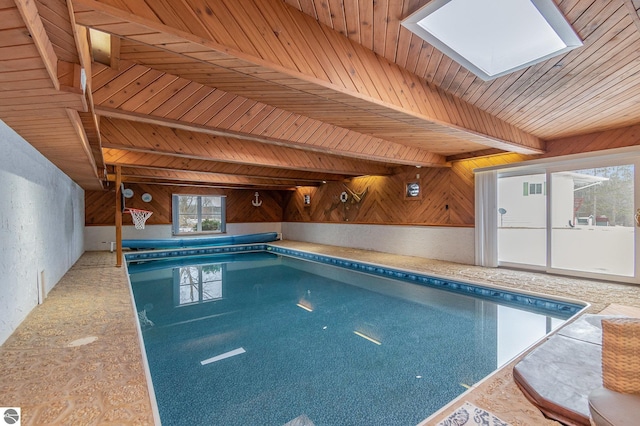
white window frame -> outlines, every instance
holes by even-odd
[[[222,195],[209,195],[187,194],[172,194],[172,231],[173,235],[184,235],[211,234],[218,234],[226,232],[226,196]],[[207,197],[212,198],[219,198],[221,206],[220,223],[220,229],[212,231],[202,231],[202,199]],[[184,232],[180,230],[180,212],[179,208],[180,204],[180,197],[196,197],[197,201],[196,226],[196,230],[192,232]]]

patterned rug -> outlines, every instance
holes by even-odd
[[[469,402],[466,402],[448,417],[437,424],[437,426],[511,426],[510,424],[503,421],[491,413],[483,409],[477,407]]]

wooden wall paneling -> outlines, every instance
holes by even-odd
[[[327,5],[328,3],[328,11],[329,11],[333,29],[337,31],[347,38],[348,35],[347,20],[344,2],[343,0],[328,0]]]
[[[449,218],[449,211],[450,169],[416,169],[411,171],[391,176],[371,176],[355,178],[345,182],[328,183],[315,188],[298,188],[293,195],[286,198],[284,212],[285,221],[308,221],[315,222],[385,224],[442,225],[466,225],[466,222],[452,222]],[[420,181],[423,195],[420,200],[405,200],[406,183],[416,180]],[[358,194],[367,191],[360,202],[355,202],[353,197],[349,196],[348,201],[343,203],[340,198],[341,192],[350,190]],[[311,195],[311,206],[304,206],[303,196],[308,193]],[[416,173],[421,176],[416,179]]]
[[[248,176],[242,176],[227,174],[220,174],[205,172],[181,171],[156,168],[124,167],[123,170],[123,181],[128,182],[145,182],[156,181],[159,183],[185,184],[191,182],[195,182],[205,186],[228,187],[247,187],[259,189],[265,189],[280,188],[287,189],[296,186],[299,182],[289,179],[282,179]]]
[[[635,24],[639,31],[640,31],[640,0],[624,0],[626,5],[629,10],[633,20]]]
[[[226,133],[230,135],[258,139],[262,142],[271,143],[287,143],[303,149],[317,149],[317,145],[326,144],[327,140],[319,140],[314,136],[315,130],[321,127],[328,128],[332,126],[301,115],[274,108],[261,122],[245,121],[245,127],[237,131],[219,127],[224,123],[214,116],[231,104],[230,110],[234,110],[241,104],[246,104],[244,115],[252,113],[251,105],[255,106],[260,103],[222,91],[202,86],[201,92],[203,96],[183,98],[180,107],[173,108],[160,118],[167,120],[167,125],[182,123],[186,126],[195,126],[199,129]],[[104,115],[113,115],[119,113],[132,113],[139,119],[143,119],[140,111],[124,108],[135,104],[125,102],[129,95],[133,96],[142,89],[155,92],[156,96],[167,88],[164,82],[159,83],[159,75],[143,66],[135,65],[120,72],[96,65],[100,71],[94,79],[94,99],[97,111]],[[353,149],[347,138],[333,139],[331,146],[324,145],[324,150],[330,148],[332,152],[359,158],[388,161],[386,153],[390,150],[404,149],[406,157],[395,156],[394,161],[412,164],[431,165],[444,165],[444,159],[436,154],[420,148],[409,147],[377,138],[365,134],[370,142],[362,145],[363,149],[357,151]],[[295,122],[300,125],[299,138],[288,138],[289,126]],[[363,134],[343,129],[357,138]],[[144,111],[155,116],[156,111],[148,112],[148,107]],[[222,112],[222,120],[227,117]],[[137,88],[130,89],[131,85]],[[235,122],[240,121],[240,116]]]
[[[450,172],[449,211],[450,222],[457,224],[475,225],[475,191],[473,170],[476,163],[469,161],[454,162]]]
[[[619,55],[624,48],[622,41],[637,43],[638,37],[638,30],[630,31],[624,27],[632,26],[631,20],[625,18],[627,13],[619,2],[601,3],[597,1],[584,10],[584,2],[571,11],[568,17],[585,41],[584,46],[565,55],[561,60],[556,59],[537,65],[526,70],[516,84],[509,88],[508,96],[503,95],[498,98],[492,94],[495,106],[486,110],[522,128],[529,129],[533,122],[541,120],[545,123],[545,133],[536,132],[543,138],[553,138],[569,131],[568,123],[580,127],[581,133],[585,130],[584,110],[570,107],[574,99],[585,96],[591,101],[599,101],[599,96],[592,91],[593,84],[608,81],[611,68],[617,68],[617,61],[630,59],[628,54]],[[554,107],[555,111],[568,113],[560,120],[544,108],[540,108],[540,103]],[[588,110],[602,112],[590,105]],[[577,113],[583,118],[576,121]],[[624,40],[630,37],[623,32],[631,35],[632,40]],[[531,84],[535,80],[535,91]],[[553,129],[553,123],[559,124]],[[603,57],[610,57],[604,62]],[[610,99],[608,94],[603,98]],[[612,117],[608,114],[610,123]],[[591,72],[586,71],[591,68]]]
[[[171,154],[189,158],[247,164],[256,164],[291,169],[352,175],[373,174],[389,174],[389,169],[384,165],[364,161],[350,160],[335,156],[318,154],[308,151],[295,150],[291,148],[262,144],[257,142],[213,136],[201,133],[194,133],[166,127],[109,119],[102,119],[103,147]]]
[[[570,53],[489,82],[484,82],[461,67],[457,66],[428,44],[414,43],[407,48],[407,30],[401,27],[394,58],[385,34],[394,33],[396,15],[404,17],[428,1],[415,1],[415,7],[408,7],[406,1],[388,2],[387,22],[375,19],[375,31],[381,33],[376,37],[361,37],[364,29],[373,27],[374,18],[362,19],[359,29],[349,32],[347,36],[369,48],[379,55],[402,66],[481,109],[545,139],[553,139],[585,132],[598,131],[637,123],[638,111],[631,102],[626,102],[624,95],[612,87],[634,93],[640,77],[637,72],[632,72],[630,61],[637,61],[637,51],[628,49],[630,45],[637,45],[640,36],[637,0],[624,0],[604,2],[582,1],[559,1],[558,6],[569,22],[585,42],[584,46]],[[325,25],[337,29],[334,20],[323,15],[311,16]],[[323,0],[312,1],[312,6],[321,7]],[[293,0],[291,5],[308,14]],[[347,10],[346,4],[336,14],[340,14]]]
[[[28,30],[39,53],[39,62],[38,66],[44,65],[52,82],[55,89],[59,89],[59,84],[57,76],[57,65],[58,59],[50,39],[47,34],[41,17],[34,2],[28,2],[20,1],[15,3],[24,23]],[[16,21],[9,18],[11,23]],[[2,15],[6,15],[6,11],[3,11]],[[3,20],[8,18],[3,16]]]
[[[617,129],[594,133],[587,135],[563,138],[547,141],[547,146],[548,152],[540,157],[545,158],[587,152],[591,152],[609,149],[636,146],[640,145],[640,125],[636,125]]]
[[[81,130],[70,118],[65,109],[52,107],[51,111],[60,112],[60,116],[52,115],[44,115],[27,110],[20,110],[20,114],[10,115],[0,115],[5,123],[13,129],[45,156],[54,164],[85,189],[98,189],[102,188],[101,182],[97,177],[95,165],[86,160],[91,154],[91,150],[86,151],[79,134]]]
[[[250,84],[238,84],[226,85],[224,77],[222,80],[209,72],[203,71],[203,77],[195,76],[189,71],[196,67],[203,66],[197,63],[185,64],[183,68],[168,68],[163,63],[175,61],[165,52],[155,55],[159,57],[154,61],[142,60],[146,65],[182,76],[186,78],[195,78],[198,82],[216,87],[225,90],[230,90],[240,95],[250,97],[257,100],[263,100],[285,109],[300,112],[321,120],[332,122],[337,125],[347,125],[356,131],[371,132],[391,141],[397,141],[403,143],[412,143],[418,147],[424,147],[424,128],[405,122],[400,128],[396,124],[384,123],[380,116],[374,117],[364,114],[361,105],[344,112],[346,104],[342,103],[339,110],[333,105],[326,104],[328,95],[325,91],[318,97],[284,88],[281,85],[265,93],[266,99],[259,94],[260,88],[256,89],[256,85],[263,86],[265,81],[252,80]],[[327,59],[327,64],[323,64],[326,72],[335,72],[332,60]],[[140,55],[127,56],[127,58],[141,62]],[[324,53],[330,46],[326,48],[313,50],[314,54],[318,52]],[[364,125],[368,122],[375,123],[375,127],[368,128]],[[341,81],[345,84],[352,81],[347,77]],[[380,132],[380,128],[387,129],[384,135]],[[439,152],[431,146],[427,146],[431,151]],[[384,114],[384,107],[379,110]],[[324,35],[320,38],[326,42]],[[432,134],[429,140],[435,139]],[[410,77],[402,76],[405,80]],[[452,141],[445,145],[452,145]],[[444,135],[437,136],[442,139]],[[459,138],[456,143],[461,143]]]
[[[474,169],[514,163],[534,159],[534,156],[526,156],[514,153],[507,153],[509,154],[494,155],[457,161],[453,161],[450,171],[449,213],[451,223],[456,224],[473,226],[475,222],[475,196]]]
[[[551,110],[555,109],[556,102],[563,102],[566,106],[565,115],[570,114],[574,111],[579,111],[583,117],[585,112],[581,105],[588,98],[589,109],[598,110],[598,104],[609,99],[599,99],[597,90],[589,90],[587,96],[584,92],[585,88],[596,88],[609,82],[610,76],[615,74],[620,68],[624,68],[627,64],[635,62],[633,56],[624,51],[627,47],[634,51],[639,41],[636,34],[638,29],[624,20],[626,13],[620,12],[619,21],[604,34],[598,36],[598,42],[591,44],[588,52],[582,52],[582,56],[576,58],[562,68],[561,75],[555,80],[551,80],[544,86],[547,90],[541,91],[540,96],[533,102],[540,112],[536,119],[528,118],[526,127],[539,131],[540,122],[546,124],[551,120],[557,121],[557,117]],[[601,73],[595,78],[589,80],[583,79],[575,81],[571,80],[566,81],[561,90],[553,85],[563,76],[585,72],[599,68],[603,64],[609,64],[606,71]],[[614,37],[618,46],[617,50],[607,49],[607,43]],[[598,59],[589,61],[585,60],[586,55],[590,56],[594,54],[598,55]],[[566,123],[561,126],[566,128]],[[600,29],[605,30],[604,25]]]
[[[620,31],[627,26],[629,22],[625,22],[626,14],[621,2],[594,2],[586,8],[581,5],[577,5],[568,12],[568,16],[577,32],[585,43],[582,48],[566,55],[563,59],[563,66],[558,72],[551,75],[545,75],[543,79],[544,88],[548,89],[554,81],[560,80],[577,67],[588,66],[592,63],[588,58],[594,58],[594,54],[598,55],[597,61],[601,60],[599,55],[607,52],[603,48],[610,40],[612,35]],[[612,32],[613,27],[617,29]]]
[[[87,190],[85,193],[85,225],[104,224],[115,225],[115,200],[112,199],[115,197],[115,190]]]
[[[261,167],[256,165],[225,163],[216,161],[202,160],[144,152],[130,151],[120,149],[104,148],[103,155],[107,164],[162,170],[186,171],[225,174],[240,177],[286,179],[297,184],[315,184],[322,181],[343,180],[348,176],[332,173],[318,173],[305,170],[301,171],[267,167]]]
[[[164,187],[156,185],[140,184],[130,184],[125,183],[125,187],[131,187],[134,192],[134,196],[130,199],[125,200],[127,207],[153,211],[154,212],[151,217],[155,219],[152,222],[146,221],[150,224],[164,224],[172,222],[172,211],[171,188]],[[148,192],[152,197],[151,202],[143,202],[141,196]],[[132,223],[132,218],[127,219]]]
[[[423,169],[418,169],[422,190],[422,199],[418,202],[404,200],[408,203],[415,203],[420,205],[411,220],[411,223],[444,224],[447,225],[460,225],[466,223],[451,219],[450,213],[453,203],[451,193],[452,177],[453,169],[447,169],[440,170],[436,169]],[[405,182],[413,179],[405,178]],[[406,189],[403,184],[403,194]]]
[[[362,64],[365,69],[360,72],[350,72],[350,66],[340,68],[340,73],[351,78],[357,89],[355,93],[343,86],[341,81],[330,80],[323,83],[314,75],[304,74],[301,70],[308,66],[307,58],[314,53],[301,57],[285,55],[272,55],[273,46],[260,50],[254,61],[247,49],[249,44],[237,46],[240,50],[237,55],[247,60],[247,66],[252,62],[257,66],[265,68],[266,74],[259,74],[265,79],[271,79],[291,88],[302,91],[317,90],[319,94],[324,92],[325,98],[336,97],[347,103],[357,100],[363,111],[371,110],[372,114],[378,114],[383,108],[396,117],[409,115],[430,120],[432,126],[441,127],[441,133],[460,134],[460,137],[475,140],[482,144],[490,143],[499,145],[505,143],[505,135],[493,131],[502,127],[497,125],[487,126],[491,133],[476,140],[479,129],[474,129],[469,116],[465,114],[458,116],[463,125],[449,126],[445,117],[427,117],[413,111],[401,99],[395,97],[396,90],[389,91],[386,85],[376,97],[376,85],[366,79],[372,75],[388,72],[400,73],[401,69],[390,62],[387,70],[381,70],[376,55],[334,31],[322,28],[331,48],[329,52],[334,59],[334,64],[341,64],[345,54],[349,56],[354,64]],[[230,20],[242,30],[237,35],[243,34],[250,38],[255,48],[260,49],[256,43],[271,35],[255,33],[255,25],[263,25],[264,3],[243,2],[241,8],[235,9],[237,5],[226,0],[219,0],[220,13],[231,12]],[[421,91],[420,99],[426,96],[431,102],[444,103],[450,102],[416,78],[418,83],[403,81],[403,91]],[[538,140],[513,128],[511,134],[519,135],[517,140],[506,141],[515,149],[537,150]],[[128,26],[119,28],[109,27],[111,31],[119,31],[117,35],[139,39],[134,28],[143,24],[132,22]],[[276,10],[278,17],[289,15],[293,16],[292,10],[282,3],[274,1],[268,5]],[[306,22],[310,27],[317,28],[319,24],[298,12],[294,17],[299,23]],[[75,14],[78,22],[100,26],[88,19],[83,12]],[[215,46],[210,44],[212,51],[225,52],[236,46]],[[156,23],[145,22],[146,31],[156,30]],[[250,8],[250,17],[251,25],[246,24],[247,14],[238,10]],[[104,7],[103,13],[118,15],[118,11]],[[191,8],[197,8],[200,4],[199,0],[190,0]],[[282,46],[284,42],[276,38],[272,43],[276,46]],[[92,3],[90,7],[103,8],[99,3]],[[484,120],[497,121],[494,117],[486,116]],[[171,44],[166,44],[168,40],[162,40],[166,48],[171,48]],[[163,17],[159,17],[157,26],[162,24]],[[208,19],[204,14],[199,17],[204,20]],[[216,31],[217,27],[210,27],[211,31]],[[84,7],[84,0],[78,0]],[[303,48],[303,43],[299,42],[299,47]],[[448,108],[456,108],[451,103]],[[130,15],[128,19],[136,19]],[[466,127],[472,131],[467,133]],[[291,47],[284,50],[291,51]],[[261,61],[273,64],[269,65]]]
[[[568,55],[531,67],[524,72],[500,78],[498,82],[484,83],[473,77],[465,70],[456,68],[447,58],[438,57],[438,52],[428,53],[426,64],[418,70],[410,62],[422,56],[419,52],[430,49],[419,42],[420,48],[405,58],[407,31],[398,25],[398,21],[427,0],[370,2],[364,1],[341,2],[337,0],[291,0],[286,7],[278,2],[246,2],[252,13],[243,15],[233,1],[220,2],[220,9],[195,0],[188,3],[163,1],[131,3],[105,0],[107,4],[138,14],[148,21],[159,20],[179,31],[189,31],[201,38],[210,38],[223,45],[236,47],[256,57],[278,59],[271,56],[280,56],[293,62],[298,70],[312,70],[311,61],[305,61],[300,53],[310,46],[306,40],[289,49],[290,40],[287,26],[291,21],[306,22],[298,16],[297,9],[335,30],[334,36],[341,34],[373,51],[380,56],[416,71],[431,84],[442,84],[446,90],[449,81],[456,82],[449,87],[454,93],[483,110],[509,118],[512,124],[523,123],[539,136],[552,139],[585,131],[585,121],[591,130],[605,130],[615,126],[636,124],[640,108],[634,106],[635,88],[640,80],[629,59],[635,57],[635,51],[630,47],[636,44],[638,36],[637,0],[624,0],[608,2],[578,1],[560,1],[557,5],[585,41],[585,46]],[[70,40],[67,22],[64,18],[64,2],[57,0],[37,0],[36,6],[58,57],[68,53],[62,46]],[[129,27],[121,18],[104,20],[106,14],[93,14],[96,24],[114,24],[113,29]],[[245,36],[243,30],[248,22],[252,24],[254,19],[259,22],[258,30]],[[263,54],[257,46],[263,31],[269,38],[262,48],[270,54]],[[142,37],[172,39],[172,34],[151,34],[151,30]],[[208,31],[202,19],[217,20],[217,28]],[[92,15],[87,5],[79,7],[80,11]],[[238,65],[248,58],[234,59]],[[189,43],[182,40],[180,50]],[[198,10],[202,18],[197,17],[194,8]],[[209,55],[200,48],[199,54]],[[298,36],[299,30],[290,33]],[[316,75],[317,69],[308,75]]]
[[[125,98],[124,102],[120,105],[123,109],[130,110],[137,110],[142,109],[143,105],[151,105],[154,109],[163,104],[161,99],[153,99],[157,94],[165,92],[170,93],[170,90],[165,91],[165,89],[171,86],[178,79],[175,77],[161,72],[158,78],[150,80],[150,84],[153,83],[154,87],[145,86],[140,88],[137,94],[129,92]],[[136,84],[140,84],[142,82],[137,80]],[[156,90],[156,87],[160,87],[162,90]],[[179,82],[184,84],[187,82]]]
[[[227,223],[258,222],[280,222],[283,220],[282,207],[282,193],[277,191],[251,190],[239,190],[235,191],[231,191],[227,193]],[[255,199],[256,191],[259,195],[259,201],[263,203],[257,207],[252,204]]]
[[[226,189],[204,188],[125,183],[125,187],[134,190],[134,197],[125,200],[126,207],[153,211],[153,215],[145,223],[152,225],[172,223],[172,194],[209,195],[227,195],[227,223],[262,222],[279,222],[283,221],[282,204],[284,195],[281,191],[265,190],[259,190],[260,198],[263,202],[260,207],[254,207],[251,202],[254,198],[255,190],[232,190]],[[108,225],[113,226],[115,222],[115,199],[113,183],[108,191],[85,191],[85,222],[87,226],[98,225]],[[152,197],[152,201],[148,203],[142,201],[141,195],[148,192]],[[123,218],[123,225],[133,225],[130,215],[125,214]]]
[[[519,98],[519,104],[503,102],[501,108],[509,108],[512,114],[518,113],[518,120],[526,121],[528,127],[536,122],[543,123],[544,130],[537,133],[546,138],[553,138],[574,133],[597,130],[603,124],[584,118],[595,112],[598,118],[606,117],[608,123],[613,126],[612,120],[622,125],[627,117],[628,112],[625,105],[620,105],[607,112],[598,107],[599,103],[613,100],[616,96],[615,92],[598,93],[594,88],[616,81],[616,84],[634,80],[631,74],[621,78],[612,76],[616,69],[635,56],[631,52],[623,53],[628,42],[637,45],[639,35],[637,29],[629,30],[633,25],[621,2],[579,2],[575,8],[568,12],[568,17],[585,41],[585,45],[565,56],[562,60],[549,61],[541,66],[547,71],[536,82],[535,91],[528,87],[529,97],[524,97],[521,91],[513,93]],[[562,119],[550,112],[552,110],[563,113]],[[577,107],[576,100],[584,100],[584,107]]]
[[[55,0],[37,0],[36,5],[43,22],[46,31],[52,43],[57,56],[61,60],[74,63],[79,63],[79,58],[76,45],[68,8],[65,1]]]

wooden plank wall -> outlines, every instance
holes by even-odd
[[[356,178],[344,183],[328,183],[318,187],[303,187],[290,194],[285,201],[284,212],[285,221],[304,222],[360,223],[369,224],[458,225],[473,225],[473,219],[457,213],[452,216],[452,212],[467,209],[453,206],[451,196],[451,180],[454,173],[449,169],[416,169],[415,173],[411,172],[390,176],[372,176]],[[405,200],[405,184],[411,181],[419,181],[422,189],[422,196],[420,200]],[[358,194],[367,191],[360,202],[355,202],[351,195],[345,204],[340,201],[340,193],[350,190]],[[306,193],[311,196],[311,204],[307,206],[303,205]],[[463,204],[473,203],[473,198],[465,197]]]
[[[597,151],[616,148],[620,148],[640,145],[640,125],[635,125],[601,132],[597,132],[586,135],[551,140],[546,142],[547,152],[540,157],[546,158],[566,155]]]
[[[387,177],[375,176],[356,178],[346,183],[328,183],[319,187],[304,187],[286,195],[284,207],[284,220],[294,222],[317,222],[439,226],[474,226],[475,216],[474,212],[475,206],[474,169],[522,161],[532,158],[519,154],[505,154],[452,162],[452,168],[440,168],[418,169],[414,171]],[[408,181],[420,181],[423,193],[420,200],[406,200],[405,195],[405,186]],[[352,202],[351,197],[345,204],[340,201],[341,192],[346,191],[345,184],[352,192],[361,193],[367,188],[367,192],[360,203]],[[311,195],[311,203],[308,207],[304,205],[304,194]]]
[[[277,222],[282,221],[414,225],[437,226],[474,226],[474,184],[473,169],[512,162],[518,154],[495,156],[454,162],[452,168],[425,168],[391,176],[369,176],[357,178],[341,183],[330,182],[319,187],[301,187],[294,191],[259,191],[262,206],[258,208],[251,204],[255,190],[213,189],[141,184],[124,184],[135,192],[133,198],[125,200],[127,207],[151,210],[155,213],[148,219],[147,224],[171,224],[171,195],[177,193],[227,195],[227,223],[258,222]],[[86,225],[113,225],[115,218],[115,192],[111,191],[85,191]],[[411,181],[420,181],[423,196],[418,200],[406,200],[405,195],[405,184]],[[352,195],[346,203],[340,202],[340,193],[350,190],[358,194],[367,191],[360,202],[354,202]],[[141,200],[142,193],[150,193],[153,198],[149,204]],[[303,197],[306,193],[311,196],[311,204],[305,207]],[[124,215],[125,224],[131,224],[131,217]]]
[[[369,176],[352,179],[343,183],[332,182],[316,187],[301,187],[294,191],[259,191],[263,204],[259,209],[250,204],[254,197],[255,190],[218,189],[138,184],[125,185],[134,190],[134,197],[125,201],[128,207],[152,210],[154,214],[146,223],[153,224],[171,224],[171,194],[176,193],[227,195],[227,223],[256,222],[277,222],[281,221],[440,226],[474,226],[474,169],[524,161],[538,157],[515,154],[504,154],[457,161],[453,161],[451,168],[424,168],[391,176]],[[111,191],[86,191],[85,196],[87,225],[114,225],[115,194]],[[594,136],[593,150],[603,138],[610,140],[621,140],[619,146],[628,146],[629,135],[638,135],[640,125],[623,130],[624,136],[616,137],[610,132]],[[404,193],[406,182],[420,181],[423,196],[418,200],[407,200]],[[551,151],[557,153],[571,153],[578,148],[571,140],[560,140],[551,145]],[[340,193],[349,190],[358,194],[367,191],[360,202],[354,202],[352,195],[346,203],[340,202]],[[140,197],[145,192],[150,193],[154,199],[149,203],[144,203]],[[306,193],[311,196],[311,205],[305,206],[303,197]],[[130,224],[131,218],[125,214],[125,224]]]
[[[264,203],[259,207],[254,207],[251,202],[255,198],[253,190],[237,190],[171,186],[139,184],[125,184],[125,188],[131,188],[134,192],[134,197],[125,200],[128,207],[153,211],[153,215],[147,220],[146,224],[171,224],[171,200],[172,194],[219,195],[227,195],[227,223],[266,222],[279,222],[283,221],[282,208],[283,193],[278,191],[259,191],[260,199]],[[107,191],[85,191],[85,222],[86,226],[97,225],[115,225],[115,192],[113,188]],[[152,197],[152,201],[148,203],[141,201],[141,195],[148,192]],[[129,225],[133,224],[129,214],[123,216],[123,225]]]

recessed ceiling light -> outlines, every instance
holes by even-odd
[[[499,77],[569,51],[583,44],[552,0],[434,0],[404,20],[402,25],[486,81]]]

